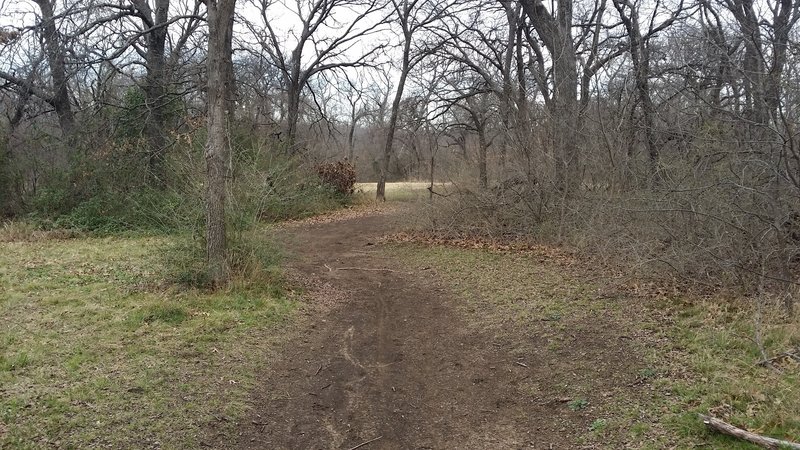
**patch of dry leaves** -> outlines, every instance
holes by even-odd
[[[328,281],[322,280],[319,276],[307,275],[295,269],[288,269],[285,273],[286,280],[290,286],[294,286],[300,288],[304,291],[300,296],[305,302],[319,308],[326,310],[347,302],[351,294],[334,286]]]
[[[346,208],[331,211],[303,219],[289,220],[281,222],[278,226],[282,228],[292,228],[313,225],[330,223],[340,221],[360,218],[390,212],[398,208],[398,204],[370,202],[370,203],[354,205]]]
[[[398,232],[382,237],[379,241],[383,243],[409,243],[452,247],[466,249],[475,249],[488,251],[501,254],[512,254],[529,256],[544,259],[562,266],[572,266],[580,262],[575,254],[567,249],[551,246],[533,244],[519,240],[507,241],[467,235],[458,236],[446,235],[433,232]]]

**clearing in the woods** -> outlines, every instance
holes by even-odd
[[[721,314],[665,295],[656,286],[641,286],[621,275],[588,265],[566,252],[546,247],[507,252],[463,241],[444,245],[395,233],[413,213],[403,208],[389,208],[312,220],[281,229],[279,238],[288,250],[291,270],[306,290],[305,317],[274,355],[255,385],[247,415],[223,435],[226,443],[249,449],[298,448],[356,449],[673,448],[702,444],[714,448],[749,448],[747,444],[705,431],[696,411],[726,412],[730,399],[746,397],[756,405],[791,395],[796,378],[776,377],[752,366],[747,353],[742,317],[732,312]],[[797,430],[796,400],[778,400],[770,412],[750,414],[751,423],[786,436]]]
[[[549,298],[532,310],[543,313],[535,327],[528,328],[511,317],[503,319],[498,312],[481,308],[439,274],[442,269],[436,263],[399,257],[396,249],[377,246],[382,235],[395,228],[396,214],[372,214],[294,226],[281,233],[291,256],[292,269],[306,282],[313,313],[294,333],[259,380],[248,417],[241,422],[237,439],[239,448],[353,448],[369,441],[368,448],[405,449],[571,448],[594,440],[588,433],[602,434],[612,417],[602,414],[609,399],[624,397],[633,402],[648,391],[639,378],[646,365],[636,331],[619,327],[619,307],[586,300],[588,286],[569,281],[549,268],[526,267],[542,295],[562,296],[563,308]],[[519,298],[520,303],[538,303],[537,298]],[[586,311],[575,317],[578,307]]]
[[[734,303],[691,301],[593,265],[568,252],[548,247],[532,247],[519,251],[464,241],[447,243],[400,233],[410,214],[408,204],[360,208],[262,230],[281,244],[289,288],[252,290],[233,287],[227,292],[182,291],[158,285],[156,249],[168,244],[167,238],[36,239],[2,243],[3,281],[0,377],[0,445],[12,448],[124,447],[129,448],[353,449],[678,448],[701,445],[711,448],[747,448],[745,444],[706,431],[696,413],[713,413],[754,431],[792,440],[799,429],[796,366],[773,371],[753,364],[759,357],[752,346],[749,310]],[[787,326],[763,330],[764,336],[778,346],[797,337]]]

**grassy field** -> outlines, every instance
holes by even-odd
[[[386,201],[412,202],[429,198],[430,194],[428,189],[430,182],[418,182],[394,182],[386,183]],[[376,182],[362,182],[356,184],[356,192],[362,200],[369,200],[374,199],[377,187]],[[434,188],[435,192],[444,191],[449,185],[449,183],[435,183]]]
[[[265,344],[292,312],[295,304],[282,293],[278,272],[269,267],[256,282],[235,282],[228,291],[213,293],[173,283],[174,279],[191,278],[167,269],[163,253],[177,242],[175,237],[125,237],[57,239],[42,237],[35,241],[0,242],[0,440],[1,448],[194,448],[201,445],[209,429],[226,427],[243,411],[256,369],[263,363]]]
[[[432,267],[465,299],[464,309],[481,328],[494,328],[500,333],[541,333],[548,338],[548,350],[558,351],[559,337],[591,329],[599,316],[635,338],[631,344],[645,363],[638,369],[644,387],[642,395],[615,395],[592,402],[592,412],[597,418],[584,437],[585,442],[607,448],[618,448],[624,443],[633,448],[689,448],[748,449],[757,447],[708,431],[698,418],[697,413],[709,414],[755,432],[791,441],[800,441],[800,364],[783,360],[773,368],[757,366],[761,356],[754,342],[753,307],[741,300],[716,298],[703,300],[668,296],[657,299],[632,298],[615,301],[597,294],[604,289],[602,278],[570,261],[558,265],[559,255],[505,255],[487,251],[415,244],[393,244],[390,248],[393,255],[416,265]],[[766,316],[761,326],[765,347],[771,355],[800,346],[800,320]],[[585,395],[588,386],[573,385],[566,388],[564,394]],[[579,374],[582,369],[580,360],[574,360],[574,368]]]

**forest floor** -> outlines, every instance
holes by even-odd
[[[290,333],[257,381],[247,416],[232,429],[218,431],[224,442],[245,449],[305,448],[357,449],[670,448],[699,445],[715,448],[750,448],[743,444],[706,432],[695,411],[729,407],[723,400],[739,394],[729,380],[714,388],[697,386],[696,376],[685,366],[699,361],[685,357],[687,343],[721,338],[683,330],[682,338],[674,333],[682,325],[663,300],[619,293],[593,271],[565,252],[544,248],[521,254],[409,242],[407,235],[385,239],[399,229],[407,211],[392,207],[314,219],[282,228],[278,235],[288,250],[292,277],[306,289],[305,317]],[[728,362],[703,356],[699,359],[713,373]],[[798,430],[796,413],[779,420],[791,430]],[[722,376],[729,379],[736,370],[730,365]],[[697,320],[701,313],[684,315]]]
[[[398,260],[376,245],[381,237],[395,228],[390,214],[374,214],[294,227],[286,231],[284,239],[292,254],[292,268],[304,281],[318,309],[306,328],[297,331],[270,366],[254,394],[252,411],[239,436],[239,448],[326,448],[349,449],[369,441],[369,448],[397,449],[442,448],[573,448],[598,418],[592,405],[612,396],[638,396],[638,373],[644,366],[640,352],[628,331],[617,326],[603,310],[571,323],[556,347],[549,346],[550,325],[524,331],[514,326],[484,326],[464,311],[458,295],[437,274],[436,267]]]
[[[787,440],[800,441],[800,366],[787,357],[766,368],[756,364],[762,357],[752,337],[757,325],[769,356],[800,346],[800,320],[765,316],[754,324],[752,304],[732,296],[697,297],[631,278],[566,249],[538,246],[520,249],[468,240],[444,241],[407,230],[418,200],[427,201],[427,192],[417,185],[394,196],[405,201],[363,205],[300,221],[259,227],[251,232],[273,259],[258,287],[239,279],[229,289],[213,292],[166,283],[163,250],[181,242],[178,236],[69,236],[14,233],[14,223],[0,232],[0,448],[112,448],[369,449],[753,448],[707,430],[696,414],[711,414],[749,430]]]

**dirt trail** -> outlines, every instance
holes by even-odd
[[[245,449],[352,449],[367,442],[363,449],[425,449],[576,448],[573,427],[563,404],[523,394],[523,389],[539,377],[553,383],[560,382],[548,361],[519,364],[505,341],[466,324],[446,287],[426,268],[406,267],[383,256],[372,243],[393,227],[391,215],[371,216],[293,227],[283,232],[293,268],[320,290],[320,296],[338,299],[322,317],[311,318],[308,328],[297,332],[295,339],[280,349],[254,395],[252,413],[241,425],[235,446]]]

